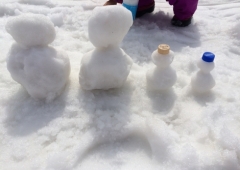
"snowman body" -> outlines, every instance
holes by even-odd
[[[62,93],[67,83],[70,72],[70,64],[69,59],[66,53],[61,51],[47,45],[54,40],[55,36],[55,31],[52,23],[45,16],[39,15],[22,15],[24,16],[19,16],[9,21],[6,26],[6,30],[10,33],[17,42],[12,45],[8,54],[7,61],[7,67],[13,79],[24,87],[31,97],[38,100],[44,100],[48,102],[53,100]]]
[[[113,88],[118,88],[122,86],[125,82],[127,78],[131,68],[133,61],[119,46],[125,36],[130,28],[132,24],[132,20],[131,13],[126,9],[121,6],[109,6],[105,7],[99,7],[93,10],[93,14],[90,19],[88,25],[88,31],[90,40],[96,48],[83,56],[81,62],[79,76],[79,80],[81,87],[85,90],[101,89],[105,90]]]
[[[171,64],[174,58],[174,53],[170,50],[169,46],[164,44],[165,45],[160,45],[158,49],[153,52],[151,57],[153,62],[156,66],[148,71],[146,75],[147,85],[150,90],[166,90],[171,88],[175,83],[177,79],[176,71],[171,67]],[[163,48],[163,52],[161,49],[159,48]],[[168,48],[166,49],[164,51],[164,48]]]
[[[199,69],[199,71],[195,73],[192,77],[191,81],[191,85],[193,90],[194,91],[198,93],[205,93],[210,91],[215,85],[215,81],[211,73],[210,72],[214,69],[215,65],[213,61],[214,61],[215,55],[209,52],[205,52],[207,53],[204,53],[202,59],[198,61],[197,65]]]

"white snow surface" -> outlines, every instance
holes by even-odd
[[[24,3],[17,0],[3,0],[4,5],[15,13],[0,15],[0,94],[0,170],[80,170],[108,169],[129,170],[133,169],[192,170],[240,170],[240,114],[240,69],[239,65],[240,59],[240,0],[199,0],[199,5],[192,24],[186,28],[175,28],[170,25],[170,20],[173,15],[172,8],[165,0],[156,0],[156,7],[154,13],[135,20],[132,26],[121,44],[121,48],[133,59],[134,63],[124,86],[120,89],[85,91],[79,85],[78,76],[81,60],[84,55],[95,48],[89,40],[87,24],[94,8],[103,4],[105,0],[81,0],[77,1],[67,0],[54,0],[55,5],[50,7],[44,4]],[[7,54],[14,40],[5,30],[6,23],[13,15],[28,14],[42,14],[48,17],[56,15],[62,16],[63,22],[56,28],[56,40],[51,43],[51,47],[63,49],[70,58],[71,68],[70,81],[62,95],[50,103],[46,103],[32,99],[24,88],[13,80],[7,69]],[[153,51],[162,43],[169,44],[175,56],[172,66],[177,72],[178,79],[172,89],[166,93],[147,92],[145,75],[147,70],[154,67],[150,57]],[[197,62],[205,51],[213,52],[215,56],[215,67],[212,72],[217,85],[208,93],[200,95],[191,92],[191,76],[198,71]]]
[[[54,25],[50,20],[50,19],[45,16],[41,14],[29,14],[25,15],[21,15],[10,19],[6,25],[6,29],[9,34],[11,34],[15,41],[20,44],[23,45],[30,47],[33,46],[44,46],[49,44],[54,41],[56,35],[54,27]]]
[[[88,32],[90,41],[92,42],[94,46],[99,48],[111,46],[120,44],[132,25],[133,22],[132,17],[130,11],[123,7],[124,6],[117,5],[115,6],[108,6],[96,7],[93,11],[93,13],[90,18],[88,24]]]
[[[113,88],[118,88],[122,87],[126,80],[132,66],[133,62],[131,58],[120,48],[117,46],[110,46],[106,48],[97,48],[92,51],[91,51],[84,55],[81,61],[80,71],[79,76],[79,81],[83,89],[88,90],[99,89],[103,89],[107,90]]]

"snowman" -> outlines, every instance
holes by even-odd
[[[199,71],[194,74],[191,79],[191,82],[192,90],[197,93],[206,93],[210,91],[215,85],[215,81],[214,78],[210,72],[214,69],[215,66],[214,61],[215,56],[213,53],[209,52],[205,52],[202,56],[202,57],[197,63],[197,65],[199,69]]]
[[[88,32],[91,43],[97,48],[87,53],[82,57],[79,76],[79,81],[82,88],[86,90],[101,89],[107,90],[108,89],[121,87],[125,82],[127,78],[133,63],[132,59],[122,50],[119,46],[125,36],[129,30],[133,23],[131,12],[121,6],[106,6],[102,7],[96,7],[93,11],[93,13],[88,23]]]
[[[153,52],[151,56],[153,62],[156,66],[148,71],[146,75],[147,85],[150,90],[155,90],[159,91],[166,90],[170,89],[175,83],[177,79],[176,71],[171,67],[171,64],[174,58],[174,54],[172,50],[171,52],[169,45],[165,44],[161,44],[157,47],[159,48]]]
[[[25,14],[16,17],[8,21],[6,25],[6,30],[13,38],[17,42],[12,45],[7,58],[7,67],[13,79],[24,87],[31,97],[38,100],[44,100],[47,102],[51,101],[61,94],[65,87],[67,83],[70,72],[70,66],[69,59],[66,53],[60,50],[59,50],[47,45],[54,41],[55,37],[55,30],[52,22],[46,17],[42,15],[38,14]]]

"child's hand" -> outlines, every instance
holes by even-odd
[[[116,0],[111,0],[107,1],[104,5],[104,6],[111,5],[116,5],[117,4]]]

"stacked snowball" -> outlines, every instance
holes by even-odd
[[[54,99],[61,94],[65,87],[67,83],[70,72],[70,66],[69,59],[66,53],[61,51],[47,45],[54,41],[56,35],[53,23],[49,19],[43,15],[37,14],[29,14],[25,15],[18,16],[8,21],[6,25],[6,30],[13,38],[17,42],[12,45],[8,55],[7,67],[13,79],[22,85],[27,91],[34,99],[39,99],[43,100],[50,101]]]
[[[121,6],[105,6],[103,7],[98,7],[93,10],[93,13],[89,21],[88,26],[89,39],[96,48],[84,55],[81,62],[81,66],[79,76],[79,80],[82,87],[84,90],[102,89],[118,88],[123,85],[130,71],[132,64],[132,60],[119,46],[125,36],[129,30],[133,23],[131,12]]]

